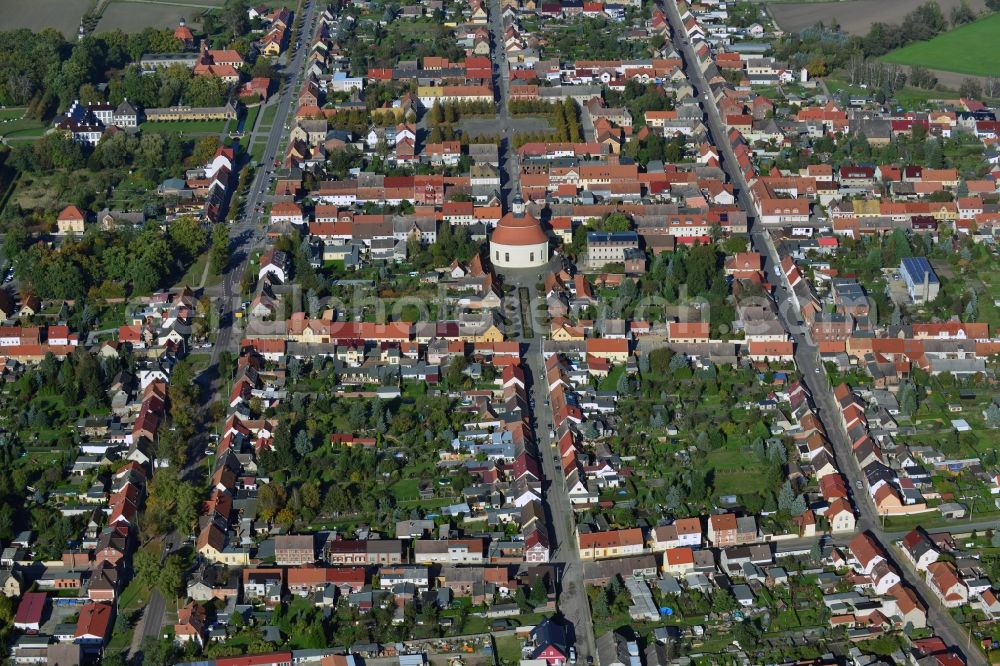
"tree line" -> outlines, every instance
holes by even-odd
[[[868,60],[877,58],[913,42],[928,40],[946,31],[950,27],[957,27],[976,19],[975,13],[965,1],[953,8],[947,18],[936,0],[929,0],[905,15],[899,25],[875,21],[864,36],[851,36],[842,31],[836,19],[829,25],[820,22],[797,33],[786,34],[773,44],[774,57],[787,61],[794,67],[808,66],[811,72],[828,71],[847,66],[857,83],[881,86],[888,76],[890,86],[895,79],[895,90],[905,84],[905,76],[900,68],[879,67]],[[929,88],[936,84],[920,72],[914,85]],[[1000,0],[988,0],[987,6],[994,11],[1000,10]]]

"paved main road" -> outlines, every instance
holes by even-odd
[[[868,486],[850,446],[842,418],[816,347],[798,324],[798,312],[791,287],[782,272],[777,297],[779,317],[796,342],[795,361],[813,397],[820,418],[834,447],[840,470],[848,478],[852,492]],[[720,152],[721,165],[736,189],[740,203],[750,215],[754,210],[747,183],[737,163],[718,109],[703,73],[698,66],[693,46],[687,37],[676,3],[671,0],[662,0],[673,34],[674,47],[684,58],[686,74],[702,103],[709,132]],[[905,581],[920,593],[928,608],[928,621],[946,642],[960,649],[966,649],[968,645],[967,634],[943,607],[916,571],[896,556],[897,568]],[[887,552],[893,555],[892,536],[882,529],[879,516],[869,494],[863,491],[854,493],[854,502],[859,514],[857,530],[866,531],[880,542]],[[760,225],[751,225],[751,240],[755,250],[764,256],[767,275],[772,277],[779,258],[770,234]],[[970,664],[985,664],[986,660],[978,649],[968,650],[967,658]]]
[[[583,661],[592,656],[596,659],[596,646],[590,609],[574,530],[575,518],[566,490],[561,465],[554,460],[554,444],[549,435],[552,420],[539,332],[532,312],[522,313],[532,321],[532,338],[525,338],[522,325],[514,339],[520,343],[527,362],[529,389],[534,400],[535,436],[544,476],[547,481],[543,496],[550,524],[550,560],[560,572],[559,609],[573,626],[578,660]],[[509,69],[504,48],[504,28],[499,0],[488,0],[488,6],[494,90],[497,102],[497,123],[500,139],[499,151],[502,199],[508,211],[514,194],[519,192],[519,170],[517,154],[513,146],[514,132],[508,108],[509,94]],[[509,271],[504,274],[508,284],[526,287],[532,295],[530,305],[534,305],[535,286],[544,275],[538,271]]]
[[[263,240],[265,235],[260,224],[263,215],[258,210],[268,192],[282,140],[287,131],[286,125],[293,104],[297,97],[298,83],[305,69],[307,55],[316,27],[316,0],[305,0],[299,49],[293,43],[284,56],[279,93],[266,106],[277,105],[277,110],[270,128],[262,160],[245,199],[244,215],[232,225],[230,235],[230,261],[221,287],[205,291],[215,298],[216,338],[209,366],[196,380],[201,390],[203,406],[207,406],[217,395],[227,378],[219,377],[218,364],[222,350],[234,351],[239,338],[234,338],[235,313],[241,308],[240,285],[250,257],[254,250]],[[140,654],[142,638],[158,636],[162,626],[166,603],[159,591],[154,589],[141,619],[134,632],[130,652],[132,658]],[[192,443],[191,462],[182,472],[182,477],[189,478],[203,463],[205,442],[200,436]],[[172,544],[169,539],[164,549],[164,557],[179,544],[179,539]],[[252,145],[260,126],[259,119],[248,144]],[[208,410],[204,408],[202,418],[208,418]],[[208,434],[210,424],[202,432]]]
[[[234,337],[235,316],[242,303],[240,286],[249,260],[255,249],[261,245],[265,236],[261,223],[263,216],[262,208],[268,193],[282,141],[288,130],[287,126],[307,62],[307,54],[317,27],[316,0],[306,0],[299,49],[293,43],[283,66],[279,93],[267,105],[276,105],[277,109],[267,135],[264,153],[245,200],[244,213],[230,229],[230,260],[221,286],[208,290],[209,295],[215,297],[216,337],[209,366],[198,378],[203,402],[206,406],[218,393],[228,378],[219,377],[218,362],[223,351],[238,352],[239,336]],[[202,464],[203,442],[195,444],[191,464],[184,470],[186,476]],[[252,145],[258,137],[252,136],[248,145]],[[253,132],[258,132],[261,122]]]
[[[535,436],[543,474],[547,482],[544,486],[543,497],[549,521],[550,559],[560,573],[559,588],[559,609],[573,627],[578,660],[582,662],[591,656],[597,658],[596,644],[591,613],[584,580],[584,566],[580,558],[575,530],[575,515],[567,493],[561,462],[555,440],[550,435],[553,418],[549,401],[539,322],[533,312],[521,313],[519,302],[513,316],[522,316],[531,322],[532,338],[524,337],[524,326],[519,327],[515,340],[519,342],[526,361],[530,395],[534,399]],[[506,271],[505,276],[507,285],[527,288],[531,294],[535,294],[535,286],[552,266],[558,265],[558,259],[554,259],[545,270]],[[530,306],[543,307],[543,303],[532,297]]]
[[[516,150],[513,145],[514,128],[508,108],[510,79],[509,67],[504,46],[504,30],[500,0],[488,0],[488,27],[492,44],[491,53],[494,92],[497,103],[497,129],[500,139],[498,143],[501,184],[501,199],[508,211],[513,197],[519,189],[519,170]]]

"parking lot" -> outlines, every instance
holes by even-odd
[[[905,284],[897,268],[883,268],[882,272],[889,291],[889,296],[892,302],[898,307],[903,307],[912,306],[912,300],[911,300]]]

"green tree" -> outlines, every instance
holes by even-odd
[[[603,219],[598,226],[601,231],[612,232],[621,232],[631,230],[631,220],[625,215],[621,213],[612,213]]]
[[[779,491],[778,500],[778,506],[779,510],[791,513],[792,507],[795,502],[796,496],[790,482],[786,480]]]
[[[230,251],[229,247],[230,241],[228,228],[223,225],[218,225],[212,229],[211,260],[211,265],[213,273],[220,274],[224,272],[228,266],[230,258]]]
[[[184,566],[179,555],[175,554],[171,554],[165,560],[159,571],[157,578],[157,587],[166,598],[175,598],[181,589],[183,581]]]
[[[955,27],[974,21],[976,17],[975,13],[971,8],[966,0],[962,0],[960,4],[952,8],[950,14],[950,18],[952,26]]]
[[[730,591],[725,589],[720,589],[712,596],[712,611],[717,614],[722,615],[733,611],[738,607],[738,603]]]
[[[308,433],[305,429],[298,431],[295,440],[295,447],[296,451],[300,456],[304,457],[312,451],[313,446]]]
[[[175,644],[172,640],[149,636],[143,639],[141,646],[142,662],[143,666],[168,666],[174,662],[177,654],[177,649]]]
[[[171,223],[168,228],[168,234],[171,240],[187,260],[191,260],[200,253],[205,244],[206,238],[205,232],[198,219],[192,216],[180,216]]]

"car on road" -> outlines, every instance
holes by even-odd
[[[820,372],[820,367],[819,369],[818,367],[814,369],[814,373],[817,374],[821,373]]]
[[[571,664],[575,664],[577,659],[577,655],[575,647],[571,646],[569,649],[569,661]]]

